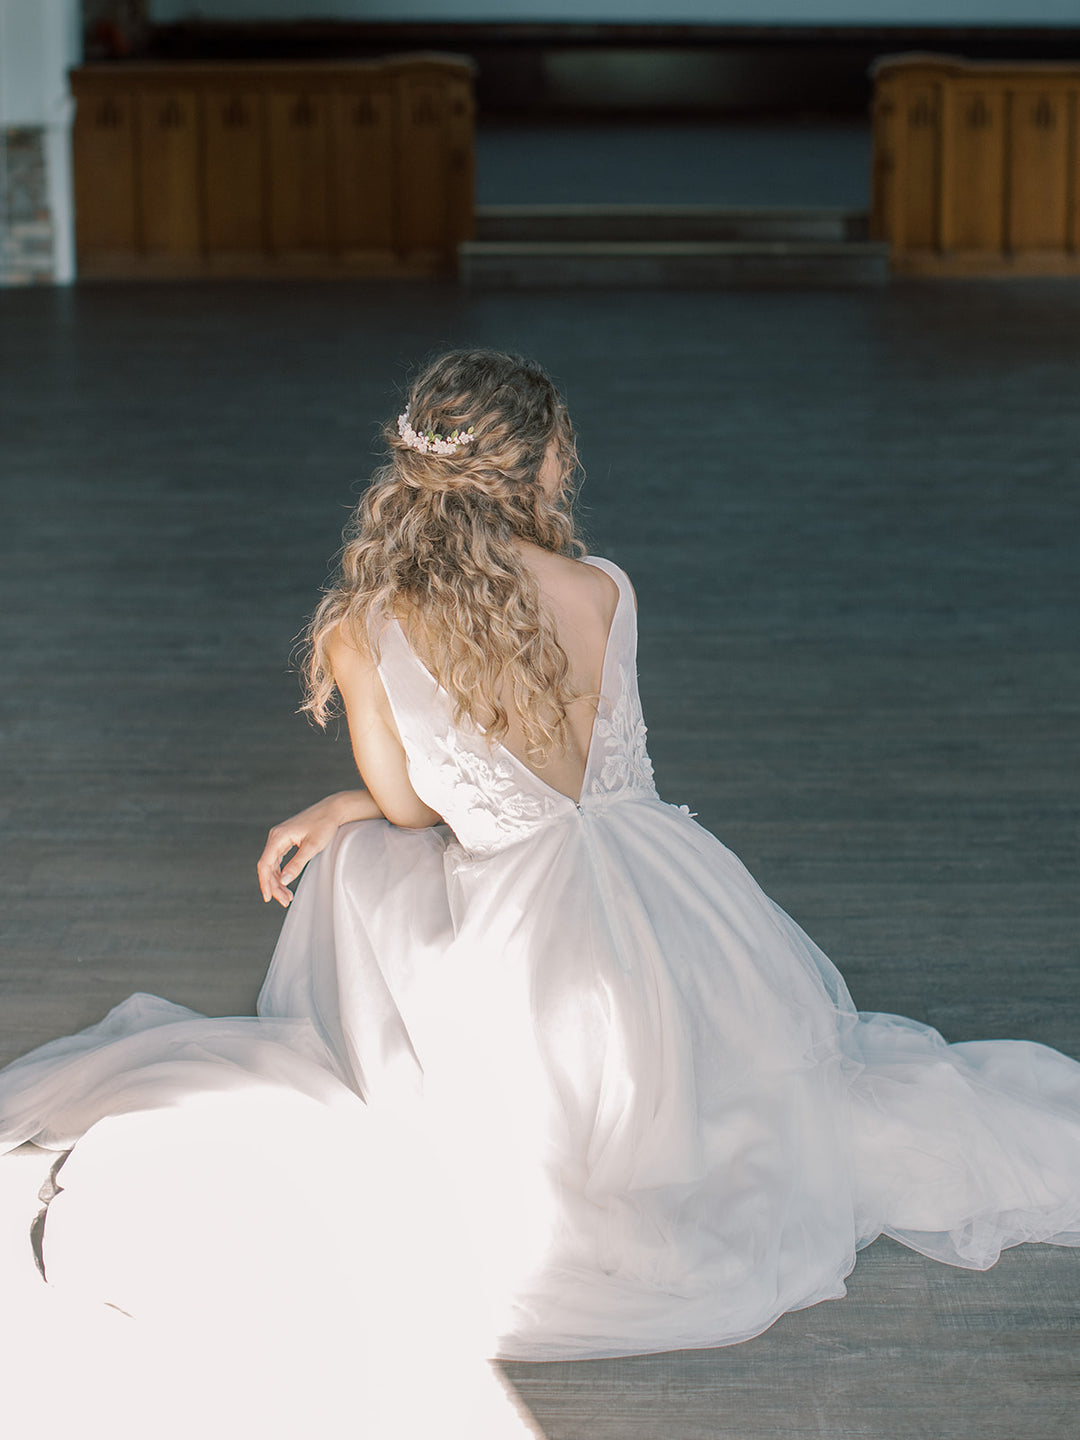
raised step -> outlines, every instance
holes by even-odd
[[[608,241],[839,241],[866,240],[868,218],[865,212],[835,207],[781,207],[773,208],[726,206],[604,205],[573,204],[480,206],[476,210],[476,240],[481,242]]]
[[[716,241],[693,240],[464,242],[459,248],[459,273],[463,284],[475,288],[508,289],[543,287],[710,288],[756,286],[841,287],[882,283],[888,279],[888,246],[866,241],[764,240]]]

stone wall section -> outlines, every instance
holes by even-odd
[[[0,285],[10,286],[52,282],[55,278],[55,250],[53,224],[49,202],[45,127],[17,126],[0,129]]]

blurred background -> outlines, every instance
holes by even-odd
[[[314,66],[295,94],[311,93],[321,66],[435,52],[459,57],[476,123],[454,164],[459,205],[433,246],[446,252],[436,268],[455,267],[460,240],[533,241],[581,238],[581,230],[501,229],[473,206],[600,205],[835,208],[849,215],[831,237],[859,240],[873,224],[872,170],[890,161],[873,155],[871,67],[884,56],[926,52],[984,62],[1080,62],[1080,7],[1072,0],[588,0],[111,0],[0,0],[0,283],[70,282],[78,272],[104,274],[212,268],[223,232],[213,214],[213,178],[193,173],[203,161],[182,158],[185,127],[196,150],[216,143],[187,101],[206,102],[203,67]],[[805,225],[777,238],[758,229],[725,230],[716,215],[694,227],[666,216],[667,230],[594,228],[588,239],[708,241],[815,238]],[[348,268],[393,270],[386,254],[432,249],[431,240],[343,226],[339,213],[330,249],[353,256]],[[233,224],[232,249],[293,257],[321,246],[286,221],[279,232],[244,238]],[[127,115],[123,97],[148,66],[158,66],[158,87],[173,85],[158,114]],[[282,175],[284,147],[267,139],[260,155],[226,161],[226,168],[269,166],[279,191],[304,189],[304,179]],[[90,68],[75,149],[73,174],[72,131],[77,116],[67,72],[84,61]],[[347,210],[346,181],[329,179],[314,208]],[[243,125],[234,68],[225,125]],[[317,131],[323,119],[307,105],[297,122]],[[309,145],[295,163],[303,174],[318,168]],[[104,97],[97,138],[95,151],[90,110]],[[465,275],[478,276],[491,260],[472,256]],[[1000,195],[980,194],[976,207],[1001,207]],[[129,195],[120,196],[118,170],[127,166]],[[353,176],[376,163],[369,157],[352,165]],[[1060,167],[1069,164],[1063,125]],[[132,153],[119,153],[126,126]]]

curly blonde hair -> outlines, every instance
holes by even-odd
[[[418,434],[472,432],[472,440],[450,455],[426,454],[409,447],[392,422],[383,427],[389,461],[375,472],[350,521],[336,581],[326,592],[307,629],[304,708],[321,727],[330,717],[335,686],[327,645],[341,629],[364,654],[372,651],[368,620],[394,615],[453,703],[455,724],[467,717],[495,742],[508,732],[508,698],[521,724],[528,754],[536,763],[565,746],[567,707],[581,696],[569,685],[569,663],[541,602],[537,583],[513,542],[524,539],[554,553],[581,555],[585,548],[575,531],[571,507],[578,465],[574,435],[565,406],[551,380],[536,362],[491,350],[460,350],[443,355],[425,367],[407,392],[408,421]],[[559,485],[548,495],[539,474],[552,441],[559,464]]]

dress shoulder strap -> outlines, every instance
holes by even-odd
[[[618,676],[618,672],[628,666],[633,669],[635,663],[637,644],[636,601],[632,585],[626,573],[615,563],[603,557],[589,555],[584,558],[584,562],[604,571],[616,582],[619,592],[619,598],[609,634],[604,669],[604,694],[611,696],[610,680]]]
[[[612,577],[616,582],[622,595],[626,595],[633,599],[633,590],[628,575],[614,562],[604,557],[589,554],[583,558],[585,563],[600,569]]]

